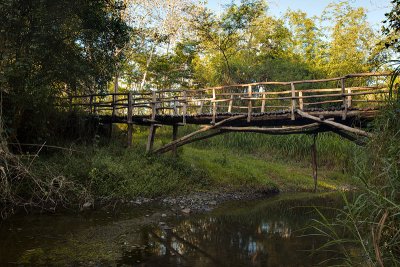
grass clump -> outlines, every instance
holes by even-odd
[[[78,183],[85,187],[91,198],[96,198],[104,200],[119,198],[130,198],[139,196],[148,197],[152,197],[165,195],[173,193],[182,193],[194,186],[201,187],[209,183],[207,175],[202,170],[193,168],[174,158],[170,157],[150,157],[144,154],[143,150],[139,148],[135,149],[123,149],[117,144],[111,144],[100,148],[94,149],[90,147],[85,147],[85,153],[80,153],[72,157],[64,153],[58,153],[49,157],[43,158],[37,163],[36,171],[49,171],[66,174],[74,183]]]
[[[356,177],[362,182],[361,191],[351,198],[344,196],[345,206],[342,210],[338,210],[338,216],[330,221],[322,216],[316,223],[315,229],[322,235],[328,238],[328,242],[320,249],[339,249],[342,253],[343,265],[348,266],[400,266],[400,163],[400,143],[398,139],[400,131],[400,101],[392,101],[375,121],[375,135],[368,145],[366,157],[358,161]]]

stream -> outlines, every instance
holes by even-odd
[[[310,227],[313,220],[319,218],[314,207],[342,207],[341,195],[336,194],[286,193],[260,200],[244,201],[231,201],[220,205],[210,212],[186,215],[181,212],[173,213],[160,203],[155,203],[138,206],[125,206],[116,210],[102,209],[69,214],[27,214],[16,215],[0,223],[0,266],[315,266],[329,259],[338,256],[335,252],[314,251],[323,244],[324,239],[314,235]],[[327,216],[334,216],[333,211],[325,209],[323,213]]]

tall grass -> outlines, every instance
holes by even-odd
[[[200,142],[194,145],[201,148],[214,147],[223,147],[235,150],[242,153],[252,153],[263,158],[287,161],[288,162],[300,162],[308,165],[310,161],[311,146],[313,142],[313,136],[304,134],[298,135],[292,135],[280,136],[251,133],[231,133],[224,135],[215,137],[209,140]],[[353,171],[353,159],[358,158],[363,156],[363,148],[334,134],[330,133],[319,133],[317,140],[318,163],[327,167],[342,169],[347,172]]]
[[[41,158],[35,166],[34,172],[38,173],[43,172],[44,176],[47,172],[59,173],[67,176],[68,180],[76,184],[82,185],[90,198],[105,201],[116,199],[128,199],[139,196],[146,197],[152,197],[166,195],[173,193],[181,193],[193,189],[200,188],[209,183],[209,179],[206,173],[202,170],[194,168],[175,158],[167,156],[159,157],[150,157],[144,154],[144,147],[139,147],[131,149],[122,149],[120,144],[113,143],[97,148],[81,146],[78,149],[86,151],[72,156],[67,153],[57,153],[48,157]]]
[[[350,199],[344,196],[345,206],[334,220],[328,220],[323,217],[317,221],[314,229],[329,240],[322,249],[340,248],[342,253],[343,265],[350,266],[400,266],[400,144],[399,140],[400,134],[400,102],[393,97],[386,107],[375,121],[374,128],[375,134],[367,148],[367,157],[362,161],[358,161],[356,177],[363,182],[362,191]]]

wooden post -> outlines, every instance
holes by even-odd
[[[235,96],[231,95],[230,98],[228,109],[228,113],[231,113],[232,111],[233,101],[233,97]]]
[[[200,114],[204,113],[203,112],[203,107],[204,101],[202,100],[200,100],[200,106],[198,112]]]
[[[151,104],[152,108],[151,121],[151,127],[150,125],[148,140],[146,148],[146,153],[148,153],[152,151],[153,146],[154,142],[154,138],[156,131],[156,127],[154,123],[156,116],[157,109],[156,104],[157,99],[156,98],[156,92],[154,91],[152,91],[152,100]]]
[[[347,107],[350,108],[352,104],[352,97],[353,96],[349,95],[347,97]],[[347,93],[350,94],[352,93],[352,89],[351,88],[347,88]]]
[[[291,103],[291,120],[295,120],[295,116],[296,102],[295,98],[296,96],[295,88],[294,83],[291,83],[291,94],[292,98]]]
[[[341,90],[343,102],[343,109],[342,116],[342,120],[345,120],[347,116],[347,108],[348,110],[347,101],[347,97],[345,95],[346,92],[345,87],[345,79],[343,78],[341,78]]]
[[[172,137],[172,141],[176,141],[177,140],[178,132],[178,125],[174,124],[173,127]],[[176,157],[177,155],[177,148],[175,144],[172,149],[173,156]]]
[[[302,110],[303,110],[304,105],[303,100],[303,93],[302,91],[298,91],[299,99],[299,109]]]
[[[217,103],[215,102],[216,98],[216,93],[214,87],[212,90],[213,97],[212,102],[213,100],[212,105],[213,108],[212,113],[212,124],[215,124],[216,122],[217,105]]]
[[[128,96],[128,110],[127,117],[128,131],[127,130],[128,138],[127,140],[129,142],[127,143],[128,147],[131,147],[132,143],[132,132],[133,128],[132,119],[133,112],[132,98],[132,93],[133,92],[129,91]]]
[[[203,110],[203,105],[204,101],[203,100],[200,100],[200,106],[198,112],[200,114],[202,114]],[[203,92],[201,92],[200,98],[203,99],[204,95],[203,97]]]
[[[264,99],[266,95],[263,91],[262,98],[263,98],[261,104],[261,113],[264,113],[265,112],[265,108],[266,100]]]
[[[174,96],[173,107],[173,115],[176,116],[178,112],[177,105],[177,96]]]
[[[249,123],[251,121],[252,109],[252,100],[247,100],[249,101],[248,104],[248,111],[247,122]],[[248,87],[248,97],[251,98],[252,96],[252,87],[250,84]]]
[[[317,180],[318,176],[317,169],[318,168],[317,163],[317,151],[316,144],[317,134],[314,134],[313,137],[313,143],[311,147],[312,161],[313,178],[314,182],[314,192],[318,191],[317,190]]]
[[[183,102],[184,100],[183,105],[183,124],[186,124],[187,107],[187,93],[184,89],[183,94],[183,100],[184,98]]]

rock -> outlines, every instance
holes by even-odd
[[[215,201],[211,201],[210,200],[209,205],[217,205],[217,202]]]
[[[185,208],[180,211],[185,214],[188,214],[192,211],[188,208]]]
[[[162,217],[167,217],[167,215],[163,213],[161,216]]]

